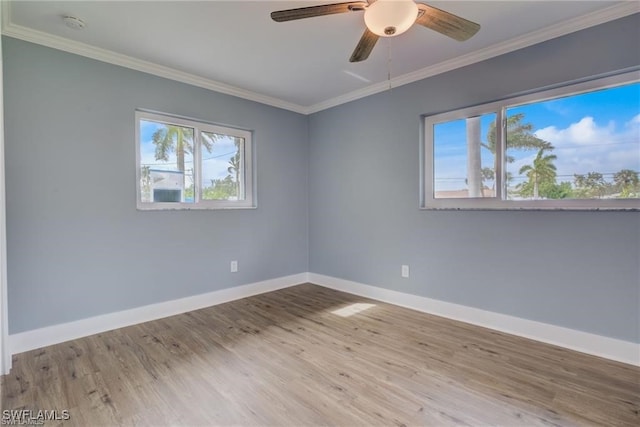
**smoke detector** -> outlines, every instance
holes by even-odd
[[[76,17],[67,15],[68,16],[63,16],[63,20],[66,26],[75,30],[81,30],[85,28],[86,24],[80,19]]]

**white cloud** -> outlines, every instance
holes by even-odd
[[[605,143],[616,135],[614,122],[609,122],[607,126],[599,127],[593,118],[594,117],[586,116],[576,123],[573,123],[566,128],[562,129],[552,126],[541,129],[535,132],[536,136],[551,143],[558,148],[567,145],[577,145],[600,144]]]
[[[640,113],[619,127],[613,120],[605,125],[599,125],[593,117],[587,116],[565,128],[560,128],[553,126],[540,129],[535,132],[536,136],[553,144],[555,148],[554,153],[557,157],[556,164],[559,180],[571,180],[574,173],[582,174],[592,171],[604,173],[614,173],[622,169],[632,169],[640,172]],[[529,163],[533,160],[534,155],[517,161],[518,166]],[[514,170],[516,165],[511,165],[510,170]]]

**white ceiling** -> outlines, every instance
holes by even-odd
[[[380,40],[367,61],[351,64],[348,60],[364,29],[363,12],[354,12],[281,23],[271,21],[270,11],[329,3],[323,0],[313,1],[91,1],[80,1],[3,1],[3,34],[91,57],[303,113],[309,113],[383,90],[389,86],[389,73],[393,86],[403,84],[568,33],[640,11],[640,1],[440,1],[424,2],[479,23],[480,32],[467,42],[457,42],[423,27],[415,26],[398,37]],[[63,15],[77,16],[87,24],[85,30],[75,30],[64,26]]]

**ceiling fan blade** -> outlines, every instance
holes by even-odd
[[[360,11],[365,9],[368,3],[363,1],[358,1],[354,2],[349,2],[314,6],[292,9],[271,12],[271,18],[277,22],[282,22],[326,15],[350,12],[351,11]]]
[[[419,14],[416,23],[459,41],[465,41],[477,33],[480,28],[479,24],[465,19],[453,14],[431,6],[421,3],[417,3],[419,10]]]
[[[360,40],[358,44],[352,54],[349,61],[353,63],[354,62],[360,62],[366,60],[369,56],[371,52],[379,38],[379,36],[373,33],[370,30],[366,29]]]

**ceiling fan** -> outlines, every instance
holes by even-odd
[[[417,3],[412,0],[366,0],[314,6],[277,11],[271,12],[271,18],[277,22],[282,22],[327,15],[350,12],[364,11],[365,31],[350,58],[350,62],[358,62],[366,60],[380,37],[390,37],[399,35],[406,31],[415,23],[426,27],[459,41],[465,41],[478,32],[480,25],[450,13],[423,3]]]

